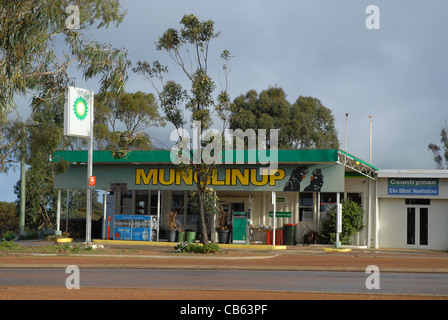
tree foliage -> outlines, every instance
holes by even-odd
[[[111,88],[118,92],[122,89],[127,78],[126,69],[129,65],[126,50],[113,49],[110,45],[100,43],[95,40],[90,40],[84,32],[90,26],[97,24],[97,28],[107,27],[112,23],[117,25],[122,22],[125,13],[120,7],[119,0],[88,0],[79,5],[80,23],[80,29],[73,29],[67,28],[66,23],[68,16],[66,9],[71,3],[67,0],[1,0],[0,13],[0,83],[0,111],[4,112],[14,105],[14,95],[32,94],[35,99],[52,99],[64,93],[67,86],[72,81],[67,70],[73,64],[79,68],[86,80],[100,75],[102,93]],[[66,50],[61,53],[58,47],[62,41],[66,46]]]
[[[99,77],[101,85],[100,92],[112,91],[121,92],[128,77],[127,70],[130,64],[127,58],[127,50],[117,49],[89,38],[87,31],[92,26],[99,28],[107,27],[111,24],[120,25],[126,13],[120,6],[119,0],[87,0],[79,4],[80,24],[79,29],[67,28],[66,23],[69,16],[65,9],[72,3],[68,0],[0,0],[0,165],[0,170],[6,171],[10,164],[17,156],[18,148],[7,122],[7,115],[15,106],[15,97],[28,95],[32,97],[32,107],[47,101],[58,102],[57,107],[61,109],[67,86],[74,84],[74,79],[69,70],[77,68],[85,79]]]
[[[318,99],[311,97],[306,97],[300,96],[292,106],[290,121],[290,130],[288,131],[290,147],[304,149],[334,149],[339,147],[339,142],[337,136],[337,132],[334,125],[334,118],[330,109],[326,108]]]
[[[15,232],[18,228],[18,219],[16,213],[16,207],[14,203],[0,202],[0,238],[5,232],[10,231]]]
[[[159,115],[157,101],[153,94],[146,94],[139,91],[135,93],[127,93],[123,92],[119,94],[112,92],[107,92],[103,95],[95,95],[95,116],[94,127],[95,139],[97,146],[100,150],[111,150],[119,158],[124,157],[128,151],[136,149],[147,150],[152,148],[152,144],[149,136],[144,130],[153,127],[164,126],[166,121]],[[120,126],[124,127],[124,130],[118,130]]]
[[[439,146],[435,144],[431,143],[428,146],[428,150],[432,151],[434,162],[436,163],[437,169],[443,169],[448,166],[448,128],[446,127],[441,130],[440,135],[441,137],[440,142],[442,143],[442,147]],[[441,154],[443,151],[443,155]]]
[[[279,148],[296,148],[309,149],[316,148],[320,149],[331,148],[338,148],[339,144],[336,131],[334,125],[334,118],[330,109],[327,108],[316,98],[300,96],[292,106],[287,100],[283,88],[271,87],[259,94],[254,90],[248,91],[245,95],[241,95],[234,100],[231,106],[230,125],[230,129],[239,129],[246,130],[251,128],[256,130],[261,129],[280,129],[279,138]]]
[[[0,170],[7,171],[11,165],[25,159],[27,166],[26,222],[29,227],[50,226],[54,220],[56,194],[53,188],[53,173],[63,169],[66,163],[54,165],[50,160],[50,155],[57,149],[69,149],[76,150],[86,147],[85,139],[63,137],[63,108],[67,86],[75,84],[72,70],[78,69],[85,80],[99,77],[101,94],[107,91],[122,92],[128,76],[127,69],[130,65],[126,50],[118,49],[90,38],[88,32],[89,27],[106,28],[111,24],[120,25],[126,13],[120,6],[120,0],[89,0],[75,3],[79,9],[80,24],[78,29],[70,28],[65,24],[70,15],[65,9],[74,3],[68,0],[0,0]],[[7,116],[15,106],[15,98],[19,96],[31,97],[31,117],[27,120],[8,120]],[[19,197],[20,185],[14,187]]]

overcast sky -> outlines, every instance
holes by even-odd
[[[92,32],[97,40],[110,43],[115,47],[127,49],[133,65],[139,60],[170,62],[166,54],[155,50],[154,42],[168,27],[179,28],[182,15],[193,13],[201,20],[212,19],[221,35],[211,43],[210,70],[219,90],[221,78],[219,54],[226,48],[233,54],[230,92],[233,98],[252,89],[259,92],[272,86],[283,88],[290,103],[294,102],[300,95],[318,98],[326,107],[332,110],[339,134],[340,148],[344,150],[346,113],[349,113],[347,152],[369,162],[369,115],[373,120],[373,165],[383,169],[434,169],[435,165],[427,148],[429,142],[440,144],[440,132],[447,118],[448,85],[448,43],[446,35],[448,28],[448,0],[368,0],[280,0],[276,1],[254,0],[180,0],[152,1],[128,0],[121,3],[128,12],[121,26]],[[0,201],[14,201],[13,187],[20,175],[11,171],[8,175],[0,175]],[[149,83],[130,70],[130,78],[126,88],[127,92],[154,92]],[[377,5],[380,15],[380,30],[366,29],[366,8],[370,5]],[[170,128],[148,130],[152,137],[169,145]],[[80,81],[75,85],[99,91],[99,80]],[[183,76],[171,63],[172,77],[180,82]],[[29,109],[25,102],[18,111],[26,118]],[[216,123],[215,128],[221,128],[221,124]]]

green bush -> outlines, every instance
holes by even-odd
[[[14,250],[20,247],[16,242],[15,244],[15,240],[1,240],[0,243],[0,250]]]
[[[211,243],[204,245],[185,242],[182,242],[178,244],[173,248],[178,252],[197,253],[203,253],[201,254],[209,253],[213,253],[220,252],[221,250],[219,246],[217,244]]]
[[[348,199],[347,201],[342,202],[342,231],[340,234],[340,239],[341,244],[346,245],[351,244],[351,237],[358,232],[362,230],[365,226],[363,222],[364,211],[361,206],[357,203]],[[331,244],[336,241],[336,224],[337,208],[329,212],[327,220],[324,221],[323,226],[323,231],[319,235],[321,242]]]
[[[15,240],[16,236],[12,231],[9,231],[5,232],[2,236],[2,240],[10,241],[11,240]]]
[[[25,239],[28,240],[32,240],[40,238],[38,236],[38,232],[37,230],[33,230],[26,234]]]

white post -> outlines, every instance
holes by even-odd
[[[273,215],[273,246],[277,245],[276,244],[276,193],[274,190],[272,193]]]
[[[107,224],[106,220],[107,208],[107,192],[108,191],[104,190],[103,205],[103,230],[102,239],[106,239],[106,232]]]
[[[372,116],[369,116],[370,128],[370,132],[369,137],[370,135],[369,150],[369,163],[372,164]]]
[[[66,228],[65,232],[69,233],[68,232],[69,215],[69,201],[70,193],[70,189],[67,189],[67,193],[66,208]]]
[[[159,233],[160,219],[161,203],[160,205],[161,195],[160,190],[158,190],[157,203],[157,243],[159,240]]]
[[[379,246],[379,230],[380,226],[379,213],[379,209],[378,190],[378,175],[376,176],[375,185],[375,221],[374,244],[374,248],[378,248]]]
[[[320,202],[321,204],[320,192],[318,192],[317,195],[317,232],[320,232],[320,217],[321,213],[320,209],[321,207]]]
[[[87,197],[86,220],[86,243],[89,244],[91,243],[91,234],[92,212],[92,195],[91,188],[89,185],[89,179],[93,174],[93,123],[94,119],[93,110],[93,103],[92,105],[90,117],[89,143],[88,148],[88,156],[87,179]]]
[[[61,190],[58,190],[57,208],[56,227],[56,235],[60,235],[61,234],[60,229],[60,222],[61,204]]]
[[[345,132],[345,146],[344,151],[348,152],[347,151],[347,143],[348,127],[348,115],[350,114],[346,113],[346,117]]]
[[[340,203],[340,194],[338,191],[336,195],[337,208],[337,212],[336,217],[337,215],[336,222],[336,235],[335,248],[339,248],[341,247],[341,243],[339,238],[339,234],[342,230],[342,207]]]

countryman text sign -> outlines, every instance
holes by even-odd
[[[411,195],[434,196],[439,195],[439,179],[423,179],[401,178],[388,178],[388,195]]]

